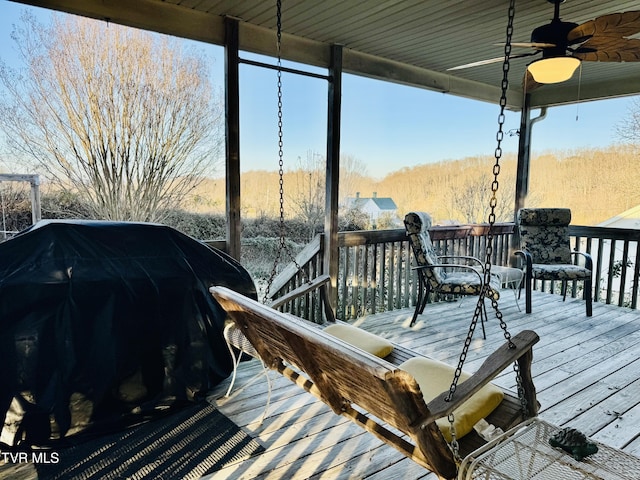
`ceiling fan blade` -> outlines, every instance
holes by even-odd
[[[636,62],[640,61],[640,39],[628,39],[616,37],[607,37],[597,36],[585,43],[573,53],[573,56],[584,61],[609,62]]]
[[[596,50],[598,49],[581,46],[580,47],[573,49],[575,48],[568,48],[567,50],[573,53],[574,55],[572,56],[576,56],[575,54],[581,54],[594,53],[598,51]]]
[[[628,11],[630,12],[608,14],[586,22],[574,28],[568,33],[567,38],[569,44],[574,44],[582,37],[597,37],[602,36],[623,38],[640,33],[640,11]]]
[[[590,35],[587,36],[582,37],[578,37],[570,41],[568,41],[568,45],[571,45],[582,44],[584,43],[593,37]]]
[[[446,69],[450,71],[463,69],[490,64],[496,63],[504,61],[504,56],[498,57],[474,62]],[[540,52],[536,51],[534,52],[510,56],[511,60],[519,58],[526,57],[538,54]]]
[[[546,48],[551,48],[557,45],[552,43],[530,42],[512,42],[511,45],[512,47],[527,48],[533,48],[538,50]],[[504,46],[504,43],[498,43],[494,46]]]

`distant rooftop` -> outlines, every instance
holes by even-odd
[[[359,192],[357,192],[355,197],[347,197],[345,201],[347,205],[357,208],[364,206],[366,203],[371,202],[376,205],[379,210],[393,211],[397,210],[397,206],[392,198],[388,197],[378,197],[377,192],[373,192],[372,197],[361,197]]]

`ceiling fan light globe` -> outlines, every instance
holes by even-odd
[[[543,84],[559,83],[569,80],[573,75],[575,71],[580,64],[580,59],[573,57],[554,57],[550,58],[545,58],[535,61],[528,65],[528,69],[536,82]]]

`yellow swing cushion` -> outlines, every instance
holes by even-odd
[[[400,368],[412,375],[416,380],[427,403],[442,393],[449,390],[456,368],[439,361],[425,358],[412,358],[401,364]],[[504,394],[501,389],[492,384],[487,384],[466,401],[453,412],[456,435],[458,439],[471,432],[476,423],[487,416],[502,402]],[[450,422],[446,417],[435,420],[446,440],[451,442]],[[460,383],[469,378],[470,374],[462,372],[460,379]]]
[[[385,339],[376,335],[353,326],[346,324],[340,324],[336,323],[326,327],[324,331],[358,348],[378,357],[383,358],[389,355],[393,349],[393,345]]]

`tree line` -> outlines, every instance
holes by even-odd
[[[631,144],[620,144],[602,148],[578,148],[573,150],[547,151],[532,155],[529,191],[525,204],[530,207],[570,207],[573,215],[572,224],[596,225],[628,209],[640,204],[640,170],[638,166],[638,146]],[[462,159],[402,168],[390,173],[380,180],[358,172],[366,172],[366,160],[351,159],[358,167],[344,172],[347,181],[343,182],[343,172],[340,178],[340,203],[359,192],[362,197],[371,197],[374,191],[378,197],[390,197],[396,203],[400,220],[408,211],[419,210],[429,212],[437,223],[480,223],[487,222],[493,177],[492,169],[495,160],[493,156],[476,156]],[[311,197],[322,210],[317,222],[321,226],[324,209],[324,159],[321,164],[311,168],[298,166],[285,171],[283,180],[285,188],[285,208],[288,218],[300,218],[300,207]],[[247,171],[241,177],[242,214],[249,218],[278,215],[278,174],[274,171]],[[507,222],[513,221],[517,159],[515,154],[507,154],[502,158],[497,197],[496,217],[498,221]],[[224,178],[204,181],[198,189],[198,198],[208,198],[191,207],[199,211],[224,212]]]

